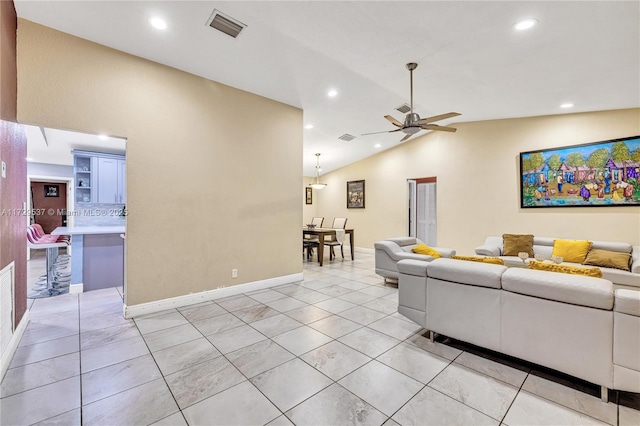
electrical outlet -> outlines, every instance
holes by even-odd
[[[232,278],[237,278],[238,276],[238,270],[236,269],[232,269]]]

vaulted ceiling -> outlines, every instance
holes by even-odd
[[[304,109],[304,122],[314,128],[304,130],[304,175],[314,174],[315,152],[320,152],[324,173],[397,145],[403,134],[396,133],[364,136],[360,134],[394,128],[382,117],[388,114],[404,119],[394,108],[409,101],[409,75],[404,64],[415,61],[420,65],[414,73],[414,101],[416,112],[425,117],[455,110],[463,115],[437,124],[453,125],[457,122],[640,107],[640,2],[606,1],[439,1],[344,1],[338,2],[316,1],[27,1],[15,1],[19,17],[182,70]],[[248,25],[235,40],[205,25],[214,8]],[[516,31],[512,25],[525,18],[534,18],[538,24],[526,31]],[[166,20],[167,28],[159,31],[148,24],[152,16]],[[346,133],[357,137],[349,143],[337,138]],[[330,88],[338,91],[335,97],[326,96]],[[573,108],[560,108],[562,103],[573,103]]]

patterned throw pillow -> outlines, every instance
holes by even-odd
[[[532,261],[528,264],[530,269],[554,272],[570,274],[577,275],[582,275],[599,278],[602,278],[603,274],[599,268],[587,268],[556,264],[545,263],[536,261]]]
[[[413,252],[419,254],[432,256],[435,259],[440,258],[441,256],[440,252],[431,247],[427,246],[423,244],[418,245],[412,249]]]
[[[518,256],[520,252],[527,252],[529,255],[529,257],[534,257],[533,244],[533,235],[527,234],[503,234],[503,256]]]
[[[459,256],[455,255],[450,257],[452,259],[470,261],[480,262],[493,264],[504,265],[504,261],[502,259],[495,257],[470,256]]]

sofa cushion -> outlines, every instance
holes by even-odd
[[[583,263],[585,265],[591,265],[624,270],[626,271],[630,271],[630,265],[631,255],[629,254],[616,251],[597,249],[591,249]]]
[[[412,248],[412,252],[420,254],[432,256],[435,259],[440,258],[441,256],[440,252],[433,248],[425,245],[424,244],[420,244]]]
[[[507,291],[555,301],[608,310],[613,308],[614,295],[611,281],[600,278],[588,277],[519,268],[511,268],[502,274],[502,288]]]
[[[503,260],[505,265],[509,267],[527,267],[528,263],[531,259],[525,259],[525,262],[521,261],[523,260],[516,256],[501,256],[500,258]]]
[[[576,275],[581,275],[602,278],[603,274],[599,268],[588,268],[576,266],[572,266],[560,264],[546,263],[536,261],[532,261],[528,263],[530,269],[545,271],[562,273]]]
[[[503,256],[517,256],[521,252],[527,252],[530,258],[534,256],[533,245],[533,235],[527,234],[503,234]]]
[[[387,241],[391,241],[402,247],[411,245],[415,245],[419,244],[418,240],[414,237],[395,237],[393,238],[389,238],[385,240]]]
[[[553,247],[555,239],[554,238],[544,237],[540,237],[534,236],[534,245]]]
[[[615,292],[615,300],[614,311],[623,313],[628,314],[634,316],[640,316],[640,291],[633,290],[627,289],[616,289]]]
[[[552,255],[553,248],[553,244],[549,245],[539,245],[535,244],[535,238],[534,241],[534,245],[533,247],[534,251],[534,255],[541,255],[546,259],[550,259]]]
[[[495,288],[501,288],[501,280],[502,274],[508,269],[505,266],[475,262],[462,262],[447,258],[439,258],[428,264],[427,269],[427,276],[441,280],[484,287]]]
[[[552,255],[562,257],[565,262],[583,263],[592,245],[591,241],[583,240],[568,240],[556,239],[554,243]]]
[[[616,284],[637,287],[640,289],[640,274],[636,273],[630,273],[622,270],[610,268],[600,268],[603,273],[603,278],[607,279],[611,281]]]
[[[444,257],[449,258],[455,255],[456,255],[456,251],[457,250],[448,248],[440,247],[434,246],[436,247],[431,247],[436,250],[440,253],[441,257]]]
[[[427,276],[427,266],[429,263],[424,261],[409,259],[405,259],[407,260],[402,260],[397,263],[398,273],[402,274],[425,277]]]
[[[456,256],[451,256],[452,259],[457,260],[472,261],[486,263],[502,265],[506,264],[501,258],[497,257],[472,256],[460,256],[454,255]]]
[[[501,255],[501,251],[500,247],[495,246],[491,245],[483,245],[475,248],[475,253],[479,255],[490,256],[499,256]]]
[[[633,248],[631,244],[620,242],[613,242],[593,241],[591,249],[599,249],[619,252],[626,253],[631,253]]]

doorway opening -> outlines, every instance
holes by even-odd
[[[67,213],[74,211],[74,201],[72,197],[74,182],[73,177],[35,175],[27,174],[27,205],[26,214],[27,226],[31,225],[38,224],[43,228],[44,233],[49,234],[58,227],[66,226],[70,226],[70,218]],[[31,249],[27,249],[27,261],[31,258]]]
[[[419,239],[429,246],[437,246],[437,193],[436,189],[437,181],[436,177],[428,177],[422,178],[408,179],[408,235]]]
[[[125,292],[124,251],[124,236],[126,225],[126,138],[25,125],[27,136],[27,201],[25,208],[27,225],[39,224],[45,234],[69,236],[70,246],[53,249],[68,253],[59,263],[53,253],[49,255],[49,248],[36,247],[33,252],[28,248],[27,281],[27,294],[30,299],[55,296],[66,292],[75,293],[112,287],[123,300]],[[42,290],[42,272],[46,278],[47,296],[35,292]]]

